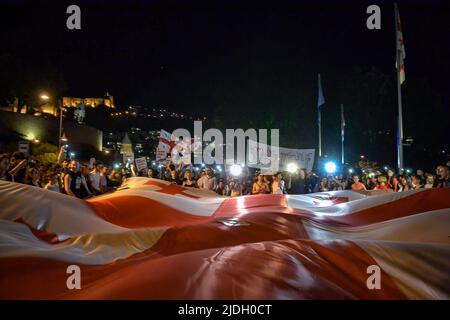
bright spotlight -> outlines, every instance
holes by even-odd
[[[325,164],[325,169],[328,174],[332,174],[336,172],[336,165],[335,163],[330,161]]]
[[[348,168],[348,171],[351,175],[354,171],[354,170],[350,168],[349,170]]]
[[[75,153],[74,152],[70,152],[70,156],[73,157],[75,156]]]
[[[287,166],[287,171],[291,173],[295,173],[296,172],[298,168],[296,164],[294,163],[289,163]]]
[[[230,167],[230,172],[232,175],[237,177],[238,176],[242,173],[242,167],[239,165],[238,165],[235,164]]]
[[[387,165],[386,167],[385,165],[384,170],[387,171],[388,169]]]
[[[117,164],[114,164],[114,168],[117,169],[119,168],[119,164],[115,163]]]

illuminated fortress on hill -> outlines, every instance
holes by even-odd
[[[100,105],[104,105],[110,108],[115,108],[114,100],[113,96],[112,96],[107,93],[104,98],[83,98],[67,97],[63,97],[63,107],[76,107],[80,104],[84,104],[85,106],[94,108]]]
[[[75,108],[83,104],[86,107],[95,108],[101,105],[103,105],[109,108],[114,109],[116,108],[114,101],[114,97],[107,92],[104,97],[98,98],[86,98],[68,97],[64,97],[57,102],[53,101],[49,101],[39,106],[31,108],[29,106],[25,106],[21,108],[20,113],[24,114],[29,112],[30,110],[34,110],[37,112],[35,115],[49,114],[55,116],[59,115],[59,106],[62,101],[63,108]],[[8,111],[17,112],[18,108],[18,100],[16,99],[12,104],[6,107],[0,107],[0,110],[4,111]]]

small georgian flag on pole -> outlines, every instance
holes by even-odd
[[[398,7],[396,2],[395,5],[395,11],[396,35],[397,42],[396,47],[396,53],[397,51],[396,58],[396,67],[400,66],[400,84],[402,84],[405,80],[405,71],[404,60],[406,56],[403,38],[402,29],[399,12]]]

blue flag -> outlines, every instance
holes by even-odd
[[[317,106],[319,111],[320,111],[322,107],[321,106],[325,104],[325,101],[322,88],[320,74],[318,74],[318,101]]]

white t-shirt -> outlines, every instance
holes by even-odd
[[[100,190],[100,184],[101,176],[99,172],[95,172],[93,171],[89,173],[89,181],[92,187],[96,190]]]
[[[214,176],[210,178],[209,179],[207,175],[203,175],[197,182],[197,184],[200,189],[203,189],[214,190],[216,186],[216,179]]]

